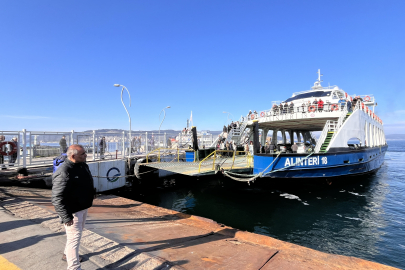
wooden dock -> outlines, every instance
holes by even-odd
[[[104,269],[229,269],[237,270],[300,269],[395,269],[388,266],[356,258],[325,253],[278,240],[270,237],[238,230],[205,218],[182,213],[115,196],[103,195],[94,200],[94,205],[90,208],[85,230],[81,241],[82,251],[92,261]],[[62,227],[51,203],[51,191],[47,190],[16,187],[1,187],[0,192],[0,206],[17,216],[43,226],[55,232],[64,232]],[[7,254],[8,250],[0,250],[3,255]],[[25,260],[31,260],[28,255]]]

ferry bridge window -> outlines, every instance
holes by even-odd
[[[330,96],[332,91],[314,91],[316,92],[312,92],[300,94],[296,96],[290,98],[284,101],[286,102],[290,102],[294,100],[302,99],[307,98],[315,98],[326,97]]]

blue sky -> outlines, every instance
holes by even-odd
[[[321,68],[323,84],[337,85],[350,94],[374,94],[378,102],[377,113],[384,121],[386,133],[405,133],[404,85],[405,65],[405,15],[405,1],[197,1],[36,1],[0,1],[0,87],[1,95],[0,130],[40,130],[59,131],[107,128],[128,128],[128,118],[120,100],[120,89],[113,87],[114,83],[124,84],[129,90],[132,98],[132,130],[159,129],[159,113],[165,107],[171,105],[161,129],[183,129],[192,110],[194,123],[198,129],[220,130],[228,117],[223,111],[230,112],[235,120],[250,110],[270,109],[272,100],[285,100],[294,92],[310,89],[317,77],[316,71]]]

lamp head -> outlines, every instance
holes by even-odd
[[[114,87],[120,87],[120,84],[114,84]]]
[[[166,108],[171,108],[171,106],[167,106]]]

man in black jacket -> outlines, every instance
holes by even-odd
[[[67,154],[67,158],[64,162],[53,175],[52,202],[65,228],[67,236],[67,240],[64,255],[61,259],[66,259],[68,263],[68,269],[81,269],[79,254],[79,249],[80,241],[87,215],[87,209],[91,207],[95,193],[93,179],[86,161],[87,154],[81,145],[71,145],[68,149]]]

